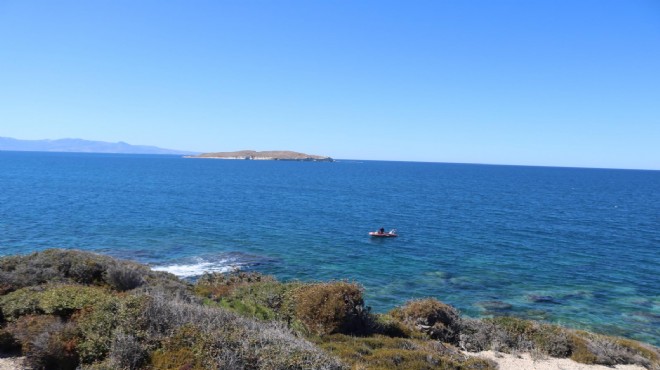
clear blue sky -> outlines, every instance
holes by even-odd
[[[0,136],[28,139],[82,138],[197,151],[263,150],[284,149],[332,156],[336,158],[660,169],[660,0],[507,0],[359,1],[350,0],[250,1],[134,1],[58,1],[0,0]]]

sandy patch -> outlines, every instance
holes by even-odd
[[[0,370],[21,370],[26,368],[23,365],[24,357],[0,357]]]
[[[589,365],[578,363],[572,360],[547,357],[548,358],[534,359],[528,353],[517,355],[508,354],[492,351],[485,351],[477,353],[463,352],[467,355],[480,357],[492,360],[498,364],[500,370],[592,370],[610,370],[614,369],[625,370],[646,370],[638,365],[618,365],[611,367],[600,365]]]

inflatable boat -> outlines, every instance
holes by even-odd
[[[381,231],[377,231],[369,232],[369,235],[373,237],[380,237],[384,238],[393,237],[397,237],[396,231],[397,230],[393,229],[388,232]]]

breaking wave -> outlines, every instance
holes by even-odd
[[[192,278],[200,276],[206,273],[211,273],[215,272],[222,273],[237,271],[255,266],[267,261],[262,257],[240,253],[227,253],[221,255],[186,258],[175,263],[152,266],[152,269],[156,271],[163,271],[171,273],[182,278]]]

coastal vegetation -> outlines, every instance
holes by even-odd
[[[562,357],[588,364],[636,364],[652,369],[660,369],[660,356],[657,348],[632,340],[573,330],[554,325],[505,316],[481,319],[463,318],[455,308],[431,298],[412,301],[387,313],[373,314],[363,301],[363,289],[358,283],[345,281],[304,283],[300,282],[279,282],[273,277],[248,272],[205,274],[194,282],[183,281],[168,273],[153,271],[146,266],[87,252],[53,249],[28,255],[0,257],[0,352],[25,356],[27,365],[34,369],[309,369],[495,369],[497,364],[465,353],[492,349],[508,353],[527,352],[539,357]]]

